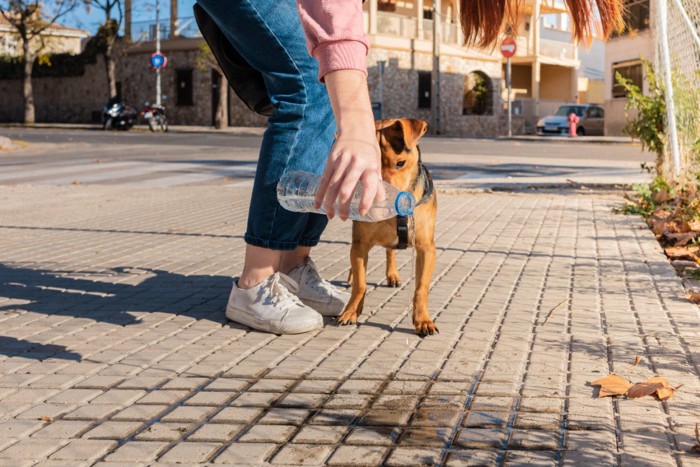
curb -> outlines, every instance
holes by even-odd
[[[622,145],[628,145],[639,146],[639,141],[626,137],[590,137],[586,136],[570,138],[571,137],[551,136],[515,136],[509,137],[505,136],[493,138],[500,141],[515,141],[526,142],[549,143],[583,144],[599,144]]]

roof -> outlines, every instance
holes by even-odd
[[[62,31],[78,33],[83,33],[86,37],[89,36],[88,31],[81,29],[65,26],[57,23],[53,23],[48,29],[48,31]],[[0,26],[5,25],[10,27],[10,22],[2,15],[0,13]]]

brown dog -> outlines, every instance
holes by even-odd
[[[419,206],[414,210],[415,238],[413,240],[411,220],[408,221],[408,244],[413,244],[417,254],[416,269],[415,273],[417,282],[413,302],[413,323],[417,334],[424,336],[439,331],[429,316],[427,300],[430,283],[435,263],[436,250],[434,240],[437,206],[437,202],[429,172],[422,165],[417,140],[427,131],[427,123],[413,119],[390,119],[376,122],[377,136],[381,151],[383,180],[403,191],[412,192]],[[343,325],[354,323],[362,312],[366,290],[366,270],[369,252],[375,244],[386,248],[386,276],[388,286],[399,287],[400,279],[396,265],[396,250],[400,240],[397,231],[398,217],[379,222],[353,221],[350,277],[352,288],[351,297],[338,321]]]

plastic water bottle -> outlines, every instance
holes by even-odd
[[[277,197],[282,207],[288,210],[298,212],[311,212],[325,214],[323,206],[317,209],[313,205],[315,195],[319,187],[321,176],[309,172],[291,171],[284,174],[277,185]],[[416,201],[411,193],[401,191],[388,183],[382,181],[385,193],[384,201],[374,203],[364,216],[359,215],[359,205],[363,189],[361,181],[357,186],[352,199],[349,217],[354,220],[373,222],[389,219],[398,215],[405,216],[412,216]],[[337,213],[338,206],[337,200],[335,207]]]

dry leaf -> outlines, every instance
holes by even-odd
[[[661,388],[656,391],[656,396],[660,401],[664,401],[669,399],[669,398],[673,396],[676,390],[675,388]]]
[[[623,395],[634,385],[623,378],[613,374],[609,374],[607,377],[594,381],[590,384],[600,386],[599,394],[598,397],[600,398],[608,396]]]
[[[625,394],[627,398],[633,399],[648,396],[654,394],[659,390],[664,388],[663,384],[657,382],[655,383],[641,382],[643,383],[637,383],[630,387]]]
[[[41,421],[52,422],[53,422],[53,417],[49,416],[41,416],[40,419]]]
[[[635,367],[641,362],[642,358],[643,357],[637,356],[636,356],[634,365],[633,366]]]

